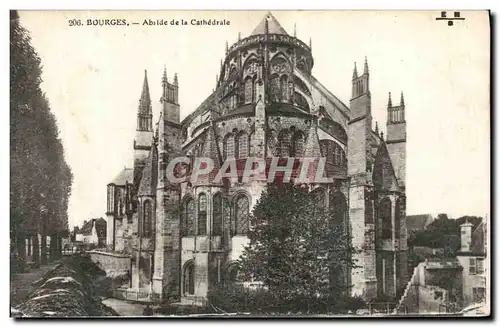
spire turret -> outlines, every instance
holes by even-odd
[[[294,27],[293,34],[294,37],[297,37],[296,24],[297,23],[294,23]]]
[[[395,107],[392,103],[391,94],[389,91],[389,97],[387,110],[388,114],[387,119],[387,123],[390,124],[404,123],[405,121],[405,111],[404,98],[402,92],[401,95],[400,105],[395,105]]]
[[[376,120],[375,127],[375,132],[378,136],[379,132],[378,123]]]
[[[144,78],[142,90],[141,95],[139,102],[138,112],[137,119],[137,131],[152,131],[152,108],[148,82],[147,76],[147,72],[145,69],[144,74]]]
[[[353,99],[365,94],[369,96],[370,96],[369,81],[368,66],[366,57],[365,56],[364,70],[362,75],[358,76],[356,61],[354,64],[354,68],[352,80],[352,99]]]
[[[144,78],[142,91],[141,96],[139,102],[139,106],[140,112],[142,112],[147,113],[149,108],[151,107],[151,101],[147,76],[147,70],[145,70],[144,73]]]
[[[178,80],[177,73],[175,73],[174,76],[174,80],[173,84],[176,86],[178,86]]]
[[[225,49],[226,55],[228,54],[229,50],[228,42],[226,41]]]
[[[164,69],[162,80],[162,84],[164,84],[168,83],[167,74],[166,66],[165,64]]]

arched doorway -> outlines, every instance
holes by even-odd
[[[194,262],[190,261],[185,264],[183,272],[183,293],[185,296],[188,295],[194,295],[195,291],[195,271]]]
[[[380,201],[378,208],[378,217],[380,228],[379,234],[382,240],[388,240],[392,239],[392,233],[393,229],[392,222],[392,204],[390,198],[385,198]]]
[[[240,267],[238,263],[232,263],[228,265],[227,272],[227,281],[230,283],[236,283],[243,282],[243,278]]]

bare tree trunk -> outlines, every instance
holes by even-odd
[[[49,257],[49,261],[53,261],[56,259],[57,255],[57,233],[50,235],[50,239],[49,250],[50,248]]]
[[[33,262],[34,262],[36,267],[38,267],[40,264],[40,246],[39,242],[38,233],[35,232],[34,236],[33,237]]]
[[[41,255],[40,264],[43,265],[47,264],[47,243],[46,236],[45,232],[42,232],[41,235],[41,245],[40,243],[41,249]]]
[[[21,233],[16,233],[16,240],[14,240],[17,247],[17,252],[19,256],[19,257],[22,261],[26,262],[26,234],[23,232],[19,232]]]

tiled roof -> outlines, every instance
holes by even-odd
[[[266,15],[253,31],[250,35],[257,35],[266,34],[266,32],[270,34],[277,34],[288,35],[286,31],[285,30],[271,13],[267,13]],[[266,29],[266,20],[267,22],[267,32]]]
[[[406,224],[407,230],[416,230],[421,231],[425,230],[426,226],[431,223],[433,219],[431,215],[429,214],[421,214],[419,215],[408,215],[406,218]]]
[[[78,233],[84,235],[91,235],[94,224],[95,224],[98,237],[106,237],[106,233],[107,223],[105,219],[101,218],[94,218],[84,223],[84,224]]]
[[[126,182],[132,183],[133,179],[133,169],[131,168],[124,168],[113,180],[111,183],[119,186],[123,186],[127,183]]]

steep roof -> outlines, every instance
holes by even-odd
[[[126,182],[132,183],[133,179],[133,169],[131,168],[124,168],[112,181],[110,184],[114,184],[120,186],[125,186]]]
[[[251,35],[270,34],[277,34],[288,35],[284,28],[283,28],[273,15],[270,12],[266,14],[266,15],[252,32]],[[266,29],[266,24],[267,26],[267,32]]]
[[[78,233],[84,235],[91,235],[94,224],[95,225],[98,237],[106,237],[106,233],[107,223],[105,219],[101,218],[94,218],[84,223],[84,224]]]
[[[374,163],[373,168],[373,184],[377,189],[388,190],[393,191],[398,189],[397,179],[395,174],[393,165],[388,152],[385,142],[382,142],[379,147],[376,154]]]
[[[406,220],[407,230],[414,230],[423,231],[433,220],[433,219],[432,215],[428,214],[421,214],[417,215],[407,215]]]
[[[141,96],[139,102],[139,114],[152,114],[152,109],[151,100],[147,76],[147,71],[145,70],[144,80],[143,84],[143,88],[141,94]]]

